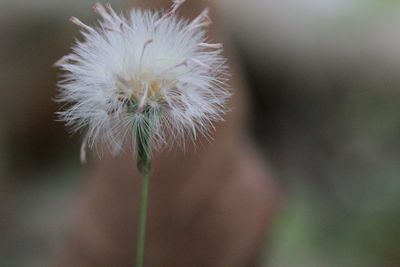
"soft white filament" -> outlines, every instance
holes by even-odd
[[[117,14],[110,5],[95,4],[94,10],[103,18],[96,27],[89,26],[74,17],[70,20],[80,27],[84,40],[76,42],[70,55],[65,56],[56,63],[63,71],[63,79],[59,84],[60,90],[59,101],[66,103],[66,109],[59,113],[61,119],[74,131],[86,130],[80,157],[85,161],[85,147],[101,149],[105,147],[113,153],[120,153],[128,139],[136,147],[135,132],[147,122],[144,113],[153,114],[152,129],[153,143],[155,148],[168,144],[182,143],[186,136],[194,140],[199,133],[207,136],[213,122],[222,120],[222,116],[226,110],[225,103],[230,94],[226,88],[226,60],[221,56],[222,44],[208,43],[205,27],[211,24],[208,8],[192,21],[177,18],[176,13],[185,0],[175,0],[170,10],[164,12],[133,10],[127,15]]]

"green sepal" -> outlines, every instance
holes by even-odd
[[[136,140],[136,145],[137,167],[141,174],[148,174],[151,168],[152,148],[152,143],[154,128],[158,121],[159,117],[159,113],[158,109],[152,108],[148,106],[143,109],[142,114],[143,118],[140,126],[136,127],[136,134],[135,132]]]

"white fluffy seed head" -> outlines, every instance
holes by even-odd
[[[187,137],[194,141],[199,134],[208,136],[213,123],[221,120],[226,110],[226,101],[230,94],[225,83],[227,78],[226,60],[222,55],[222,44],[208,44],[205,28],[210,22],[207,9],[192,21],[177,18],[176,11],[184,0],[175,0],[170,10],[166,12],[132,10],[128,15],[118,14],[108,5],[96,4],[93,9],[103,18],[96,27],[90,27],[74,17],[70,20],[80,27],[84,40],[76,42],[72,49],[72,53],[59,60],[56,64],[63,72],[63,80],[59,82],[60,91],[58,100],[66,104],[65,110],[58,113],[60,117],[74,132],[82,130],[86,132],[81,151],[82,160],[85,160],[85,147],[96,148],[100,152],[105,148],[113,153],[119,153],[129,139],[135,150],[138,131],[149,128],[145,114],[152,114],[152,146],[157,149],[166,144],[173,145],[184,142]]]

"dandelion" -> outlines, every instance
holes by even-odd
[[[147,190],[152,150],[157,150],[167,145],[176,147],[188,140],[195,141],[199,135],[209,137],[214,122],[223,120],[226,109],[226,102],[230,94],[226,87],[227,75],[226,61],[222,54],[223,46],[219,43],[212,43],[208,40],[206,27],[210,25],[209,10],[205,9],[198,17],[191,21],[177,17],[177,11],[186,0],[174,0],[170,9],[165,11],[132,10],[129,14],[117,14],[109,4],[105,5],[98,3],[94,6],[94,11],[100,15],[101,19],[96,26],[92,27],[74,17],[69,20],[80,27],[83,37],[83,41],[76,41],[71,53],[59,60],[56,64],[63,72],[63,78],[59,83],[60,92],[57,100],[64,103],[64,110],[58,113],[60,119],[74,132],[84,132],[81,150],[81,161],[86,162],[86,148],[94,149],[101,155],[105,149],[116,155],[129,146],[134,152],[139,170],[143,175],[141,217],[138,246],[137,266],[141,266],[143,255],[144,229],[147,206]]]
[[[205,29],[210,23],[207,9],[191,22],[176,17],[176,11],[183,2],[175,0],[170,10],[164,13],[138,10],[132,10],[129,15],[117,15],[110,5],[95,4],[94,9],[103,19],[96,27],[88,26],[73,16],[70,20],[81,28],[84,40],[76,42],[71,53],[56,63],[64,72],[63,79],[59,84],[60,90],[58,101],[66,103],[66,110],[59,112],[59,116],[73,132],[85,131],[85,137],[82,142],[81,157],[82,161],[86,161],[86,147],[93,148],[101,155],[105,149],[117,155],[129,145],[137,153],[140,140],[150,135],[152,147],[158,149],[166,145],[177,147],[187,140],[195,140],[199,134],[208,136],[213,123],[221,120],[226,110],[225,103],[229,95],[225,85],[226,77],[225,59],[221,56],[222,44],[208,43]],[[149,155],[151,151],[144,151]]]

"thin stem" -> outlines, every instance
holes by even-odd
[[[136,267],[143,267],[144,253],[145,236],[146,228],[147,215],[148,205],[148,197],[149,177],[149,173],[148,166],[146,166],[144,171],[143,172],[142,186],[141,193],[140,215],[138,233],[137,244]]]
[[[151,168],[151,149],[153,126],[155,118],[153,113],[151,113],[149,109],[145,109],[141,111],[144,117],[142,122],[140,126],[136,128],[137,164],[138,169],[143,177],[142,181],[140,210],[138,230],[137,244],[136,267],[142,267],[144,260],[144,253],[145,239],[146,227],[148,204],[148,199],[149,177],[150,172]]]

